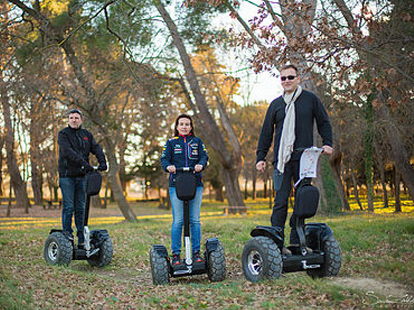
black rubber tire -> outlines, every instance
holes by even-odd
[[[95,267],[102,267],[106,266],[110,263],[113,256],[113,244],[111,238],[107,238],[101,245],[99,250],[97,254],[91,258],[87,260],[90,266]]]
[[[170,283],[170,280],[167,259],[169,258],[162,257],[158,252],[153,249],[151,249],[150,253],[150,257],[151,273],[154,286],[155,285],[165,285]]]
[[[245,246],[242,255],[242,266],[244,274],[247,280],[251,282],[258,282],[267,279],[276,279],[280,277],[282,273],[283,267],[281,252],[273,240],[264,236],[260,236],[250,239]]]
[[[217,248],[209,253],[207,271],[209,280],[213,282],[219,282],[224,280],[226,276],[226,266],[224,249],[222,243],[218,240]]]
[[[47,263],[51,265],[65,265],[65,266],[69,265],[73,257],[73,245],[71,241],[61,232],[52,232],[46,240],[44,248],[44,257]]]
[[[307,270],[307,274],[314,278],[319,278],[336,276],[338,274],[341,267],[341,250],[339,244],[336,240],[332,234],[330,237],[323,242],[322,247],[325,254],[325,261],[321,268]]]

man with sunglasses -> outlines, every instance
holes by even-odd
[[[68,126],[58,133],[59,155],[58,165],[59,177],[59,185],[61,189],[63,206],[62,213],[62,220],[63,232],[67,235],[70,240],[73,240],[72,217],[74,215],[77,232],[78,242],[78,248],[84,247],[84,217],[86,202],[86,184],[85,175],[93,169],[89,162],[89,154],[91,153],[95,155],[99,163],[98,170],[105,171],[107,167],[105,156],[101,147],[95,140],[92,134],[87,130],[82,128],[83,119],[83,115],[81,111],[77,109],[71,109],[68,114]]]
[[[317,128],[322,140],[324,154],[330,155],[332,151],[332,129],[326,112],[319,98],[312,92],[302,89],[298,70],[295,65],[290,64],[280,68],[281,82],[284,92],[281,96],[272,101],[266,113],[257,148],[256,170],[264,172],[266,168],[266,155],[274,139],[274,156],[273,160],[274,170],[273,174],[274,188],[276,192],[271,220],[272,226],[281,228],[283,232],[287,216],[288,200],[291,190],[292,179],[296,182],[299,178],[299,161],[302,150],[313,146],[313,131],[314,121],[316,121]],[[292,215],[290,222],[291,229],[290,240],[291,245],[300,243],[294,226],[295,220]],[[284,247],[281,254],[288,256],[293,255],[288,248]]]

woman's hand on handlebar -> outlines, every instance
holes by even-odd
[[[167,166],[166,170],[171,173],[176,173],[176,167],[173,165],[169,165],[171,166]]]

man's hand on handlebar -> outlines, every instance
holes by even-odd
[[[100,165],[95,169],[98,171],[106,171],[107,169],[107,165]]]
[[[331,155],[333,151],[333,148],[327,145],[323,145],[325,146],[322,146],[322,150],[323,148],[322,154],[329,155]]]
[[[256,168],[257,170],[261,172],[264,172],[266,168],[266,162],[264,161],[259,161],[258,163],[257,161]]]

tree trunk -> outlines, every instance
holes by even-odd
[[[5,140],[3,136],[1,134],[0,137],[0,196],[4,196],[3,189],[3,174],[2,170],[3,164],[3,158],[4,160],[2,149],[3,151],[4,140]]]
[[[108,199],[109,184],[108,179],[109,178],[105,177],[105,187],[104,202],[102,208],[107,208],[108,201],[109,197]]]
[[[372,103],[374,98],[374,93],[372,93],[367,97],[366,107],[366,111],[365,116],[367,124],[367,128],[365,134],[364,152],[365,168],[365,172],[367,191],[367,195],[368,211],[373,212],[374,210],[374,192],[373,169],[373,140],[374,136],[373,127],[373,107]]]
[[[34,118],[37,113],[34,108],[35,104],[32,104],[31,109],[31,115],[33,116],[30,122],[30,156],[31,162],[32,180],[31,184],[34,198],[34,205],[43,205],[42,180],[41,171],[39,171],[39,158],[38,154],[39,146],[38,148],[39,142],[37,141],[38,135],[38,130],[39,124],[37,124]]]
[[[318,177],[314,180],[315,184],[315,186],[319,189],[320,195],[320,213],[325,214],[329,213],[329,208],[328,201],[324,187],[324,184],[322,176],[323,172],[321,161],[318,162],[317,173]]]
[[[12,188],[13,187],[9,186],[9,196],[6,215],[8,217],[12,216],[11,215],[11,211],[12,201]]]
[[[40,171],[39,173],[38,168],[34,163],[34,161],[31,161],[32,179],[31,185],[32,187],[34,202],[35,205],[42,205],[43,201],[42,182]]]
[[[12,187],[16,198],[16,207],[21,207],[25,209],[25,213],[29,213],[30,202],[27,193],[26,183],[23,180],[20,174],[14,149],[14,136],[11,118],[11,109],[7,92],[7,84],[3,78],[3,71],[6,67],[7,59],[6,53],[0,52],[0,67],[3,69],[0,72],[0,98],[3,110],[4,132],[5,145],[7,157],[7,164],[10,177],[10,195]],[[8,27],[5,27],[2,31],[2,36],[0,36],[0,45],[4,48],[8,46],[9,32]],[[1,2],[0,7],[1,11],[6,15],[9,10],[9,5],[5,2]]]
[[[91,205],[96,208],[102,208],[102,201],[100,196],[98,195],[96,195],[91,197]]]
[[[394,157],[396,167],[397,167],[401,174],[404,183],[407,187],[411,198],[414,199],[414,168],[411,166],[409,157],[400,134],[394,124],[395,123],[390,115],[386,103],[387,101],[379,91],[377,94],[382,104],[379,105],[378,111],[378,115],[383,119],[391,126],[387,126],[385,132],[387,140],[391,147],[391,151]],[[339,9],[346,20],[351,34],[358,38],[363,36],[362,32],[357,27],[351,11],[346,5],[345,0],[334,0]],[[359,49],[356,49],[361,59],[368,59],[368,64],[369,62],[368,56]],[[370,50],[370,46],[365,46],[366,50]]]
[[[401,176],[401,175],[399,172],[397,167],[395,166],[394,167],[395,192],[395,212],[398,213],[402,211],[401,208],[400,188]]]
[[[255,200],[256,200],[257,197],[255,196],[257,195],[256,190],[257,172],[257,170],[255,166],[253,166],[253,170],[252,185],[252,199]]]
[[[410,163],[410,159],[407,151],[402,140],[401,134],[395,126],[395,125],[387,126],[387,130],[385,130],[385,134],[387,141],[391,147],[391,153],[395,161],[395,165],[401,175],[403,182],[407,188],[411,199],[414,199],[414,168]],[[385,119],[387,124],[394,124],[390,114],[387,106],[383,103],[378,110],[379,115],[384,119]]]
[[[136,217],[126,200],[124,195],[119,177],[119,170],[117,161],[114,152],[111,148],[111,137],[104,126],[102,126],[101,120],[100,109],[101,105],[96,98],[96,93],[92,83],[88,80],[88,75],[84,73],[84,69],[82,64],[77,57],[75,52],[68,39],[64,39],[62,34],[49,22],[47,18],[34,9],[27,6],[20,0],[9,0],[10,2],[15,4],[22,10],[37,20],[40,24],[44,25],[43,33],[48,36],[49,39],[57,43],[63,50],[74,72],[77,81],[85,93],[86,99],[85,109],[90,117],[92,122],[95,123],[105,139],[109,141],[105,150],[108,154],[110,164],[109,181],[111,184],[112,191],[122,213],[128,221],[136,221]],[[107,1],[101,9],[102,10],[114,2],[112,1]]]
[[[341,177],[341,169],[342,153],[339,149],[335,148],[334,149],[333,154],[331,155],[329,159],[330,165],[332,169],[333,177],[336,183],[336,188],[338,189],[339,193],[339,197],[341,202],[342,210],[350,211],[350,207],[348,202],[344,188]]]
[[[354,171],[354,167],[353,160],[351,160],[351,166],[350,173],[352,181],[354,191],[354,195],[358,205],[361,211],[362,210],[363,212],[363,208],[359,197],[358,186],[357,180]]]
[[[226,193],[226,197],[228,201],[228,205],[231,206],[240,206],[236,204],[239,201],[243,201],[243,200],[240,189],[238,180],[238,176],[239,172],[234,170],[227,169],[223,169],[221,173],[222,177],[223,177],[223,181],[225,184]],[[243,205],[244,207],[244,202]]]
[[[244,186],[244,198],[245,200],[248,199],[248,179],[246,176]]]
[[[388,197],[387,186],[385,182],[383,181],[381,181],[381,183],[383,190],[383,194],[384,208],[388,208],[389,206],[389,201]]]
[[[303,40],[308,40],[308,35],[311,31],[311,27],[315,16],[317,1],[315,0],[307,0],[302,2],[306,5],[306,9],[299,14],[297,14],[295,6],[293,4],[294,1],[286,0],[282,0],[280,3],[282,13],[283,27],[283,32],[288,39],[288,43],[292,42],[292,50],[291,61],[299,66],[300,69],[306,69],[308,61],[302,48],[297,42]],[[334,206],[333,202],[338,198],[343,208],[346,208],[347,203],[344,197],[344,190],[343,185],[340,179],[340,174],[335,176],[339,178],[339,182],[336,180],[337,193],[326,188],[327,184],[323,180],[325,174],[329,176],[334,173],[330,165],[328,165],[322,169],[321,165],[318,165],[318,176],[314,181],[320,192],[321,208],[321,212],[324,213],[333,211]],[[318,93],[315,81],[307,70],[303,70],[303,75],[301,79],[303,87],[315,93]],[[315,141],[318,141],[317,129],[314,126],[313,130],[315,138]],[[306,19],[302,17],[306,15]]]
[[[0,90],[1,96],[0,96],[2,103],[4,119],[5,135],[5,142],[7,158],[7,164],[10,177],[11,181],[11,187],[13,188],[16,200],[16,207],[23,208],[25,209],[25,213],[28,214],[29,212],[30,203],[27,192],[26,184],[23,180],[21,176],[18,168],[17,161],[14,150],[14,140],[10,108],[4,82],[1,75],[0,78]]]
[[[385,173],[385,166],[384,162],[383,157],[380,150],[377,142],[375,141],[374,145],[375,149],[376,156],[378,163],[378,168],[380,175],[381,184],[383,189],[383,196],[384,204],[384,208],[388,208],[388,196],[386,184]]]
[[[106,145],[106,154],[109,164],[110,170],[109,168],[108,179],[111,186],[111,191],[122,213],[127,221],[132,222],[136,222],[136,216],[130,207],[125,197],[121,184],[118,173],[118,165],[116,157],[111,146],[112,142],[105,139]]]
[[[215,194],[215,200],[218,201],[222,202],[224,201],[223,186],[219,186],[219,187],[214,188]]]
[[[226,188],[226,196],[230,206],[244,206],[243,198],[240,190],[238,178],[241,167],[241,148],[234,130],[229,119],[219,101],[217,103],[220,116],[220,120],[224,133],[220,131],[220,129],[210,111],[205,97],[202,93],[197,76],[177,27],[160,0],[154,0],[155,5],[171,34],[174,44],[178,51],[185,70],[185,75],[191,90],[191,92],[195,99],[195,106],[192,101],[188,91],[186,91],[187,98],[194,112],[196,117],[200,122],[206,134],[205,135],[211,146],[215,151],[223,169],[222,177]],[[181,84],[185,91],[185,84],[181,83]]]

